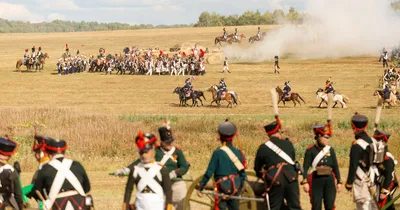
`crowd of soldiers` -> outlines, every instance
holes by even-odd
[[[39,46],[37,51],[36,52],[36,47],[34,45],[31,49],[31,53],[29,55],[29,49],[25,49],[24,56],[23,55],[22,65],[29,66],[37,66],[36,69],[37,70],[38,68],[41,69],[43,68],[43,64],[44,64],[42,60],[43,57],[48,57],[48,55],[47,54],[42,52],[42,48]]]
[[[382,85],[382,97],[386,100],[390,100],[391,94],[392,93],[397,96],[400,101],[400,97],[397,90],[400,85],[400,71],[396,71],[395,66],[392,64],[389,65],[388,63],[390,59],[390,58],[386,49],[384,48],[379,60],[380,63],[382,60],[384,71],[381,77]]]

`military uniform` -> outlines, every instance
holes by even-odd
[[[255,161],[254,167],[257,177],[261,178],[265,181],[266,187],[266,196],[268,196],[267,205],[269,205],[271,210],[280,210],[283,206],[285,199],[287,204],[287,208],[291,210],[300,210],[298,176],[298,172],[296,168],[295,157],[295,151],[292,143],[287,139],[280,139],[275,135],[281,130],[281,124],[279,119],[276,115],[276,121],[275,121],[263,127],[270,138],[270,140],[260,146],[257,151]]]
[[[330,122],[328,125],[319,125],[313,126],[316,141],[316,143],[307,147],[305,154],[303,168],[304,166],[304,171],[302,184],[309,184],[309,190],[310,200],[313,210],[322,210],[322,199],[326,210],[331,210],[335,209],[336,189],[338,184],[342,184],[336,155],[333,147],[320,143],[318,139],[322,136],[325,138],[329,139],[332,135]],[[336,179],[337,185],[335,182]]]
[[[326,94],[331,93],[335,94],[335,90],[333,86],[333,82],[332,84],[331,79],[330,77],[326,82],[325,91]]]
[[[39,172],[32,191],[36,192],[37,189],[43,196],[48,194],[48,198],[45,198],[44,204],[46,209],[62,210],[85,209],[90,206],[86,202],[91,200],[91,197],[87,195],[91,188],[89,180],[85,170],[80,163],[64,157],[64,153],[67,147],[65,140],[58,140],[51,141],[44,147],[52,159],[45,165],[42,168]],[[39,195],[35,195],[35,199],[39,199]]]
[[[370,150],[369,145],[374,142],[372,140],[365,131],[368,125],[368,118],[362,115],[356,113],[352,118],[352,125],[355,135],[356,142],[355,140],[351,146],[350,155],[350,160],[348,176],[345,188],[350,191],[353,187],[353,199],[356,204],[357,210],[373,210],[377,209],[377,206],[370,194],[370,190],[374,187],[370,180],[368,176],[370,169],[370,160],[369,156]]]
[[[274,66],[274,73],[276,73],[280,74],[279,69],[280,69],[279,62],[279,58],[277,55],[273,58],[275,59]]]
[[[217,99],[220,100],[221,100],[221,96],[224,91],[227,91],[227,87],[226,82],[225,84],[223,77],[220,81],[219,88],[217,94]]]
[[[137,164],[129,166],[129,172],[130,170],[128,181],[126,185],[123,203],[123,209],[130,210],[130,209],[143,210],[164,210],[162,209],[172,210],[172,194],[170,177],[167,168],[162,166],[153,159],[151,162],[147,163],[141,161]],[[157,139],[153,134],[142,134],[140,131],[139,134],[136,138],[136,143],[139,150],[139,154],[143,154],[152,150]],[[136,198],[134,208],[129,205],[134,184],[136,187]]]
[[[12,167],[12,166],[8,164],[8,160],[16,151],[17,143],[8,137],[4,138],[0,138],[0,154],[9,158],[1,159],[0,162],[0,183],[1,181],[0,190],[0,210],[4,210],[8,207],[12,207],[14,209],[19,210],[23,210],[23,203],[21,187],[19,182],[19,178],[17,170]]]
[[[398,164],[394,157],[390,152],[386,151],[385,153],[383,162],[378,165],[378,168],[380,176],[377,180],[377,193],[378,207],[382,208],[393,199],[393,195],[395,191],[398,187],[398,181],[395,174],[395,166]],[[375,130],[374,137],[377,141],[383,141],[387,143],[390,137],[390,134],[379,130]],[[386,210],[395,210],[394,204],[391,204]]]
[[[284,93],[283,92],[281,100],[284,101],[286,96],[288,96],[291,91],[291,86],[290,88],[289,82],[285,82],[283,89]]]
[[[24,65],[26,65],[26,63],[29,58],[29,56],[28,49],[25,49],[24,57],[23,64]]]
[[[223,71],[221,72],[225,72],[227,70],[230,74],[230,71],[228,65],[228,60],[226,57],[223,64]]]
[[[212,156],[207,169],[198,187],[200,191],[204,189],[209,180],[213,175],[215,182],[215,192],[220,194],[233,195],[237,196],[241,194],[246,180],[246,171],[245,173],[246,165],[245,158],[242,152],[232,145],[232,141],[236,134],[237,129],[235,125],[227,121],[219,124],[218,130],[221,142],[223,145],[218,149],[213,152]],[[215,210],[239,210],[240,201],[233,199],[225,199],[221,197],[215,196]]]

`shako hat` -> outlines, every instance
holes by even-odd
[[[34,139],[34,143],[32,149],[32,151],[36,151],[35,152],[40,150],[44,150],[46,149],[45,146],[51,144],[48,142],[56,140],[52,138],[47,136],[39,136],[35,135]]]
[[[49,141],[45,146],[45,148],[47,151],[59,153],[65,152],[67,148],[67,144],[65,140],[61,139],[53,139],[55,140]]]
[[[368,124],[368,118],[366,116],[359,114],[356,112],[353,116],[351,120],[351,122],[353,129],[360,130],[365,130]]]
[[[232,141],[237,131],[237,130],[236,126],[227,119],[226,118],[225,122],[221,123],[218,127],[218,132],[220,136],[220,139],[223,140],[228,141]]]
[[[331,135],[332,137],[332,132],[330,128],[329,129],[329,125],[313,125],[312,128],[315,136],[321,135],[322,136],[328,137],[328,139]]]
[[[384,140],[385,142],[389,142],[388,141],[390,137],[390,134],[386,132],[376,129],[374,133],[373,138],[374,138],[379,141],[380,140]]]
[[[16,152],[17,148],[17,143],[13,140],[7,136],[5,137],[0,137],[0,154],[6,156],[10,157],[11,156]]]
[[[174,137],[172,135],[171,128],[168,121],[164,121],[164,122],[163,126],[158,129],[160,137],[160,139],[162,142],[166,142],[170,143],[174,141]]]
[[[136,138],[136,144],[139,150],[139,154],[142,154],[149,151],[149,150],[153,148],[153,146],[156,142],[157,141],[157,137],[155,135],[148,133],[143,134],[142,130],[141,132],[140,130]]]
[[[281,123],[279,119],[280,118],[276,116],[275,119],[276,119],[275,121],[268,124],[264,126],[264,128],[266,132],[268,135],[272,135],[278,132],[281,127]]]
[[[38,50],[41,51],[41,47],[39,46]]]

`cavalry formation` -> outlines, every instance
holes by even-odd
[[[26,67],[28,71],[34,69],[37,71],[43,70],[46,58],[50,58],[49,57],[47,53],[43,53],[41,47],[38,48],[38,52],[36,54],[36,49],[34,45],[31,49],[31,54],[29,54],[28,49],[25,49],[24,58],[22,59],[17,60],[16,65],[16,67],[17,71],[21,71],[21,66],[26,66]]]
[[[243,34],[239,34],[238,30],[236,27],[234,33],[228,35],[228,33],[224,27],[223,29],[223,35],[221,36],[216,37],[214,40],[214,45],[218,45],[217,44],[221,45],[222,42],[225,42],[229,44],[236,43],[241,43],[243,39],[246,39],[246,36]],[[250,37],[248,41],[250,44],[257,41],[263,41],[266,36],[266,32],[261,32],[261,28],[259,27],[256,35]]]

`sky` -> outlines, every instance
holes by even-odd
[[[226,15],[241,14],[247,11],[256,11],[257,9],[261,12],[270,11],[277,9],[282,9],[286,11],[292,6],[300,11],[304,11],[304,5],[306,0],[0,0],[0,18],[12,20],[17,20],[35,22],[58,20],[81,21],[114,22],[133,24],[148,24],[159,25],[163,24],[167,25],[196,23],[200,14],[205,11]]]

